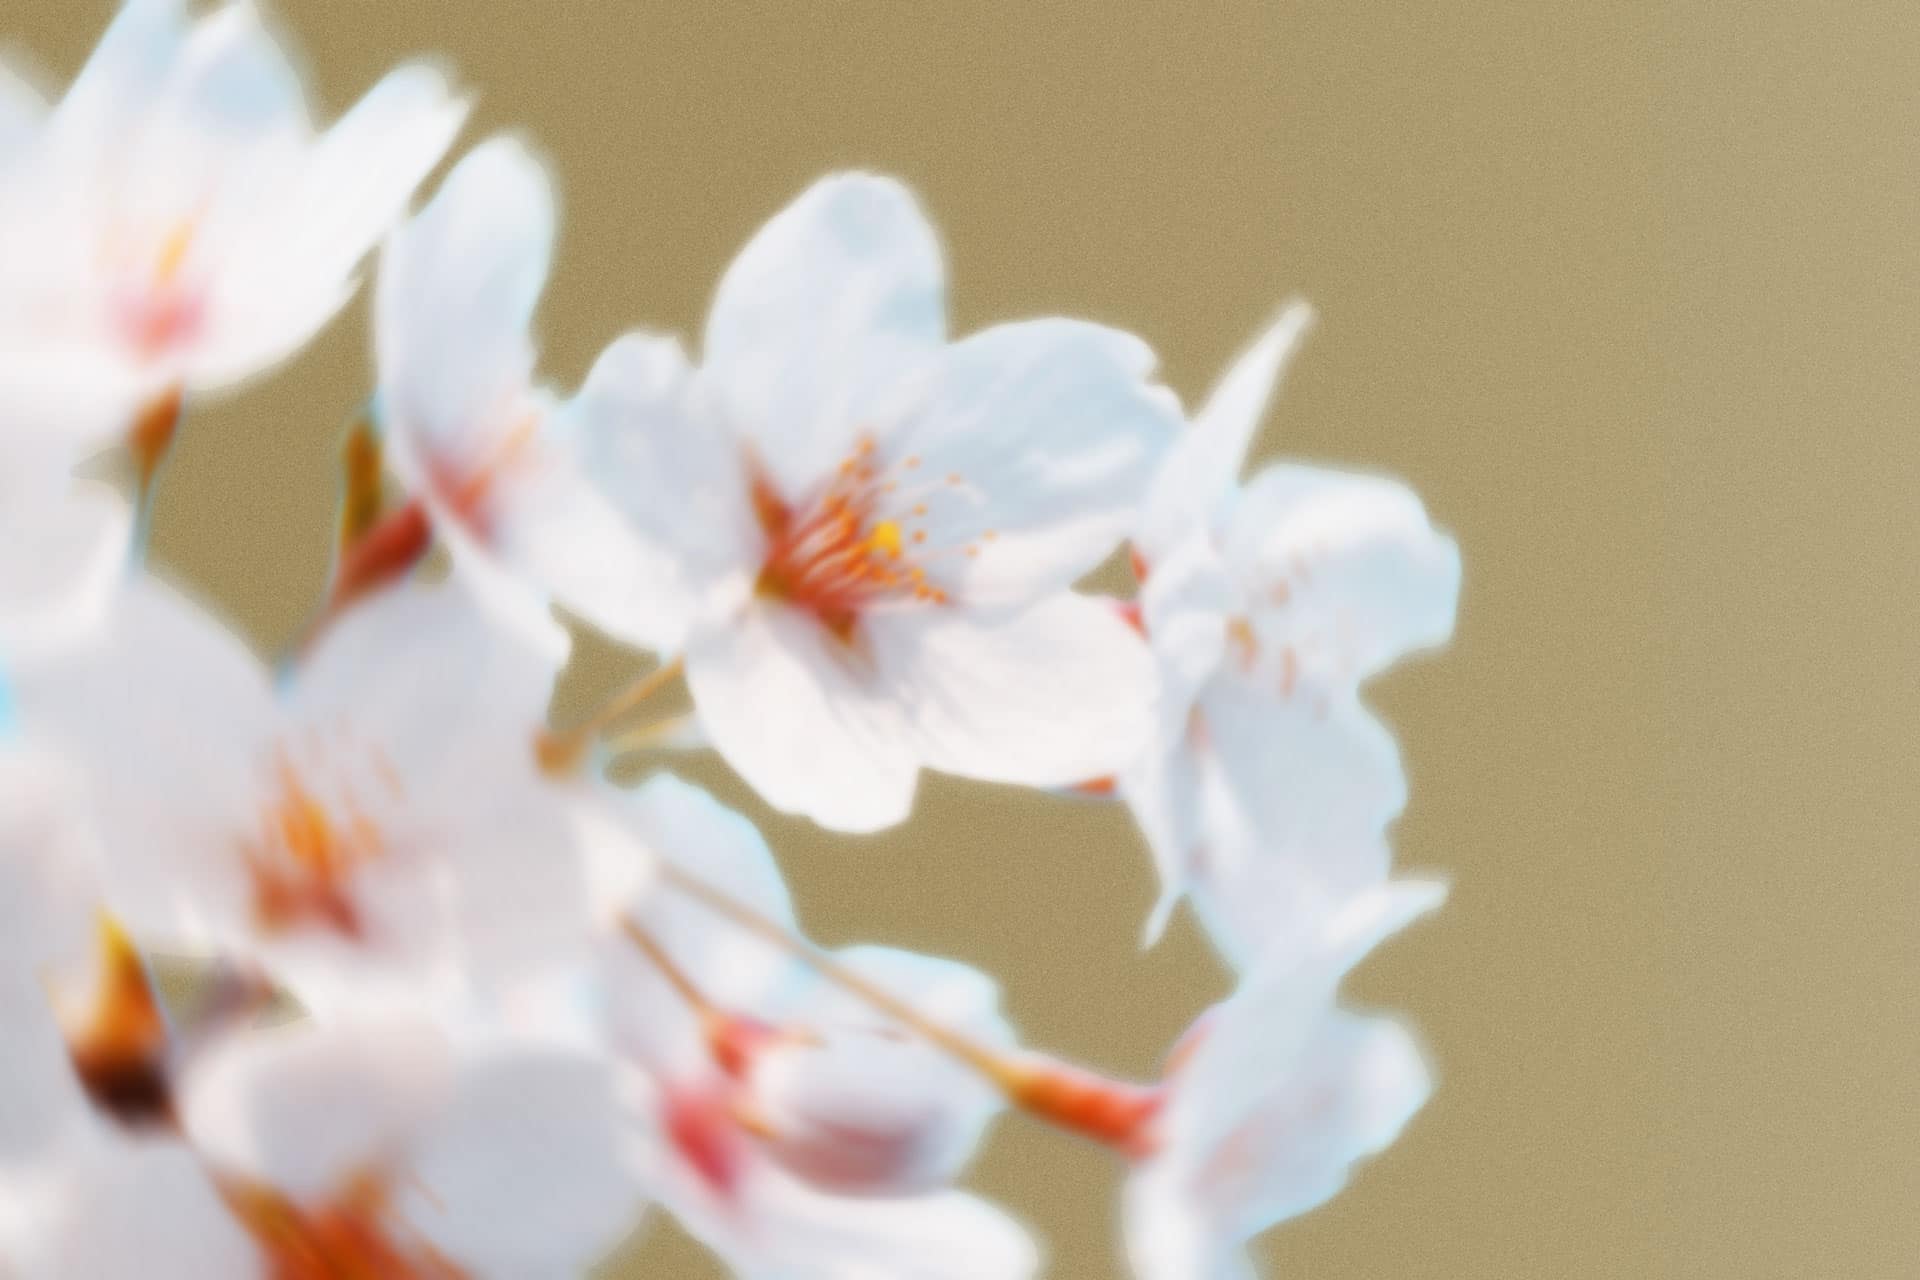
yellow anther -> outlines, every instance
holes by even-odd
[[[883,521],[875,525],[868,539],[869,545],[878,551],[890,557],[899,557],[902,547],[902,539],[901,530],[895,521]]]

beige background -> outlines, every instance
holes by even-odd
[[[1915,742],[1920,369],[1920,10],[1909,4],[1406,4],[593,4],[524,0],[282,0],[331,112],[405,53],[441,50],[482,97],[471,132],[519,125],[554,155],[567,206],[559,269],[543,322],[552,374],[571,385],[603,342],[635,323],[696,332],[714,279],[744,236],[819,172],[849,164],[893,170],[921,190],[950,246],[955,327],[1056,310],[1128,325],[1158,345],[1173,384],[1195,398],[1284,293],[1303,290],[1325,315],[1266,438],[1271,451],[1378,467],[1410,479],[1465,548],[1467,584],[1454,649],[1385,680],[1376,699],[1401,732],[1414,792],[1398,836],[1404,862],[1455,877],[1451,908],[1369,965],[1361,993],[1408,1010],[1429,1033],[1444,1087],[1401,1144],[1331,1207],[1268,1237],[1271,1274],[1292,1277],[1910,1277],[1920,1273]],[[864,842],[768,823],[817,935],[925,947],[996,969],[1018,1022],[1035,1042],[1140,1074],[1221,982],[1189,929],[1144,957],[1131,944],[1150,893],[1141,849],[1115,811],[934,783],[911,828]],[[158,512],[158,555],[229,604],[263,644],[290,634],[325,572],[337,426],[368,385],[359,310],[292,369],[191,424]],[[1111,1171],[1100,1153],[1009,1123],[979,1166],[979,1183],[1043,1228],[1060,1278],[1114,1275]],[[0,27],[66,76],[106,16],[99,0],[13,0]],[[692,1247],[660,1232],[622,1275],[707,1276]],[[587,682],[614,680],[619,659],[598,651]]]

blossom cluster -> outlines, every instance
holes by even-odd
[[[557,230],[546,166],[515,136],[473,145],[415,213],[415,192],[455,146],[467,105],[435,65],[403,65],[322,131],[282,48],[245,2],[193,18],[181,0],[128,0],[71,86],[51,104],[11,72],[0,76],[0,1276],[7,1280],[388,1280],[581,1275],[655,1211],[669,1213],[742,1275],[803,1280],[1009,1280],[1038,1273],[1042,1250],[1014,1217],[957,1186],[988,1128],[1009,1109],[1108,1146],[1124,1165],[1125,1250],[1142,1280],[1251,1276],[1250,1239],[1335,1194],[1356,1162],[1390,1144],[1430,1091],[1423,1051],[1400,1021],[1343,1004],[1343,975],[1444,895],[1438,883],[1393,875],[1388,832],[1406,797],[1396,743],[1360,696],[1368,677],[1451,633],[1458,555],[1406,487],[1374,476],[1291,464],[1241,477],[1272,390],[1312,316],[1290,303],[1189,416],[1134,335],[1054,317],[947,334],[940,244],[908,189],[864,172],[829,175],[772,217],[724,272],[697,350],[649,331],[617,337],[571,396],[541,381],[532,329]],[[828,951],[806,941],[773,855],[754,825],[660,765],[712,751],[773,808],[846,833],[908,820],[921,771],[1125,803],[1137,819],[1162,884],[1147,940],[1186,902],[1238,982],[1170,1051],[1158,1081],[1116,1081],[1021,1043],[990,977],[957,962],[873,945]],[[292,358],[345,304],[370,271],[378,385],[349,435],[335,571],[297,642],[265,662],[188,589],[144,565],[144,518],[189,407]],[[649,676],[582,722],[554,727],[547,708],[571,645],[555,607],[656,658]],[[1140,587],[1124,600],[1080,588],[1122,546]],[[196,956],[192,998],[161,1000],[153,955]],[[657,766],[637,787],[609,783],[606,762],[636,756]],[[661,715],[658,695],[683,682],[692,712]]]

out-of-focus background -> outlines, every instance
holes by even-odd
[[[1355,989],[1423,1026],[1443,1076],[1435,1103],[1336,1203],[1272,1234],[1260,1250],[1275,1277],[1908,1278],[1920,1273],[1920,744],[1920,355],[1920,10],[1909,4],[1348,4],[1255,0],[1205,5],[540,3],[533,0],[279,0],[329,117],[404,55],[438,52],[480,96],[468,141],[516,127],[548,150],[564,194],[564,239],[542,323],[549,373],[570,387],[604,343],[633,325],[697,334],[715,278],[752,229],[824,170],[867,165],[910,180],[945,233],[955,330],[1042,312],[1092,315],[1146,335],[1190,402],[1287,293],[1305,293],[1324,313],[1265,436],[1266,453],[1367,466],[1406,477],[1463,545],[1467,581],[1452,651],[1389,676],[1373,695],[1403,741],[1413,798],[1397,834],[1403,863],[1454,878],[1450,908],[1372,961]],[[760,812],[818,938],[879,940],[963,958],[999,973],[1017,1024],[1038,1044],[1141,1075],[1224,981],[1189,927],[1146,955],[1134,943],[1151,890],[1143,851],[1117,810],[932,781],[912,825],[877,839],[837,839]],[[194,420],[164,481],[155,558],[212,594],[265,646],[293,632],[326,572],[339,426],[368,388],[368,343],[359,306],[295,366]],[[1113,1171],[1100,1153],[1011,1122],[978,1165],[977,1185],[1032,1218],[1062,1279],[1116,1276]],[[106,0],[10,0],[0,32],[64,81],[109,17]],[[718,1274],[693,1245],[661,1228],[607,1276]],[[632,659],[592,644],[569,706],[632,671]]]

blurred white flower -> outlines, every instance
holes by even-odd
[[[1239,1280],[1255,1275],[1243,1246],[1266,1228],[1323,1204],[1342,1188],[1356,1162],[1389,1146],[1431,1093],[1431,1079],[1422,1053],[1407,1030],[1390,1018],[1346,1012],[1335,1003],[1341,980],[1373,947],[1445,898],[1442,885],[1403,880],[1366,891],[1333,916],[1314,934],[1269,951],[1232,997],[1205,1014],[1176,1052],[1164,1104],[1149,1134],[1150,1153],[1137,1162],[1126,1189],[1125,1230],[1129,1259],[1139,1280]]]
[[[1002,1103],[993,1090],[933,1049],[814,976],[785,952],[660,885],[648,870],[652,859],[675,863],[791,933],[792,906],[767,847],[752,825],[670,774],[648,782],[629,802],[625,825],[639,841],[623,880],[617,868],[603,886],[635,932],[610,941],[603,970],[607,1019],[615,1051],[634,1064],[626,1084],[639,1149],[660,1202],[743,1275],[825,1280],[861,1275],[993,1280],[1032,1274],[1038,1262],[1024,1231],[990,1205],[945,1187],[958,1175]],[[1011,1044],[992,981],[962,965],[882,948],[840,951],[834,961],[982,1044]]]
[[[0,225],[9,247],[0,270],[0,346],[32,354],[42,404],[56,404],[69,389],[116,388],[125,402],[230,384],[279,361],[303,344],[335,313],[352,291],[354,270],[447,148],[465,116],[436,69],[415,64],[391,73],[325,134],[315,135],[297,72],[245,0],[190,21],[183,0],[128,0],[69,91],[44,120],[15,127],[4,193],[0,193]]]
[[[442,1280],[481,1275],[556,1280],[581,1274],[634,1225],[645,1198],[617,1144],[613,1096],[604,1062],[565,1049],[454,1039],[429,1024],[373,1019],[328,1026],[290,1025],[237,1037],[191,1075],[181,1109],[189,1146],[147,1144],[83,1162],[61,1185],[40,1246],[34,1280],[119,1280],[127,1276],[194,1277],[374,1276]]]
[[[62,1212],[75,1179],[84,1169],[144,1165],[164,1148],[174,1155],[158,1159],[177,1172],[182,1154],[173,1140],[172,1074],[174,1042],[143,962],[115,926],[98,916],[101,866],[78,778],[46,754],[11,741],[0,747],[0,1275],[9,1280],[50,1280],[64,1275],[50,1255],[49,1223]],[[167,1277],[203,1274],[158,1263],[140,1274]]]
[[[1178,414],[1170,394],[1149,382],[1155,359],[1137,338],[1092,324],[1055,318],[1003,325],[948,343],[939,246],[911,196],[898,183],[857,173],[822,180],[763,228],[724,274],[706,328],[702,367],[692,370],[675,344],[632,337],[614,345],[590,374],[577,423],[591,474],[626,516],[633,533],[672,556],[687,588],[673,627],[683,633],[687,679],[707,738],[772,805],[842,830],[877,830],[906,817],[922,766],[973,778],[1036,786],[1062,785],[1115,770],[1135,756],[1147,736],[1153,672],[1140,645],[1108,608],[1069,590],[1124,534]]]
[[[1307,321],[1296,305],[1236,364],[1168,461],[1140,525],[1137,557],[1144,579],[1138,613],[1159,665],[1161,696],[1158,741],[1119,780],[1154,854],[1163,890],[1146,928],[1151,941],[1186,895],[1228,960],[1245,966],[1266,937],[1315,927],[1324,910],[1385,877],[1391,861],[1386,831],[1405,803],[1405,783],[1395,742],[1358,695],[1362,682],[1405,654],[1444,642],[1451,632],[1459,581],[1459,556],[1451,539],[1434,529],[1417,497],[1391,480],[1306,466],[1271,465],[1242,488],[1234,483],[1275,375]]]
[[[575,417],[605,415],[593,398],[607,394],[605,383],[591,384],[569,405],[535,384],[531,319],[547,277],[556,227],[550,181],[540,162],[517,140],[496,137],[463,158],[425,210],[390,238],[382,255],[376,305],[380,416],[389,464],[420,502],[478,596],[506,621],[554,644],[558,633],[547,604],[555,596],[593,623],[652,649],[673,641],[674,568],[662,552],[632,537],[608,502],[582,480],[571,446],[570,424]]]
[[[16,694],[25,731],[62,748],[85,772],[110,872],[109,900],[143,939],[198,943],[263,964],[312,1007],[376,989],[447,1000],[567,959],[586,938],[588,904],[570,798],[537,771],[527,745],[543,721],[554,669],[548,657],[489,626],[458,587],[400,586],[343,617],[277,691],[254,654],[220,624],[154,578],[138,577],[119,594],[109,628],[92,642],[20,672]]]

